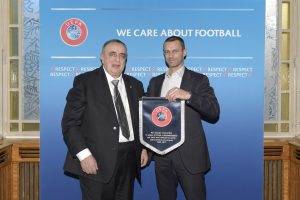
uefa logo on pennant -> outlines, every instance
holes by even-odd
[[[168,125],[169,125],[172,120],[172,114],[168,107],[163,106],[159,106],[155,108],[154,109],[151,114],[151,118],[153,123],[157,126],[160,127],[164,127]]]
[[[88,30],[86,24],[80,19],[76,18],[72,18],[65,21],[64,22],[61,26],[60,29],[60,35],[63,42],[68,45],[73,46],[78,46],[82,44],[86,39],[88,34]]]

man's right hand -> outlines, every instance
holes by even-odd
[[[88,157],[84,159],[80,162],[82,170],[86,173],[89,174],[97,174],[98,167],[97,163],[95,159],[91,154],[89,157],[88,155]]]

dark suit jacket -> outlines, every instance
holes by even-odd
[[[185,141],[178,149],[180,153],[181,158],[185,167],[191,174],[207,172],[210,168],[210,162],[206,139],[202,125],[201,120],[204,120],[211,123],[214,123],[218,121],[220,110],[219,105],[214,93],[213,88],[209,84],[208,78],[205,75],[197,73],[187,69],[185,69],[180,88],[187,91],[191,92],[191,98],[186,102],[185,111]],[[158,76],[151,79],[148,88],[147,92],[147,96],[155,97],[159,97],[161,92],[162,85],[166,74],[162,74]]]
[[[76,175],[88,177],[103,182],[108,182],[112,176],[116,162],[118,149],[119,127],[116,114],[104,69],[102,67],[90,72],[84,73],[75,77],[73,85],[68,94],[66,99],[67,101],[64,112],[62,122],[62,127],[63,137],[68,149],[64,170],[68,172]],[[136,157],[137,177],[140,182],[140,160],[141,146],[139,142],[138,131],[138,101],[144,92],[142,83],[134,78],[124,74],[123,78],[125,85],[129,103],[133,125],[136,148]],[[75,154],[86,148],[90,148],[89,149],[96,160],[99,168],[97,175],[88,175],[82,171],[79,161]]]

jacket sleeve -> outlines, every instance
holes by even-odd
[[[150,97],[154,96],[154,95],[152,91],[153,86],[154,82],[154,81],[153,77],[149,82],[146,93],[145,92],[145,96]]]
[[[144,95],[145,95],[144,88],[142,82],[139,81],[137,85],[137,90],[138,98],[139,102]],[[138,137],[137,140],[139,145],[139,149],[141,152],[142,148],[144,148],[142,144],[141,145],[140,141]],[[138,106],[138,114],[137,119],[139,120],[139,103]],[[138,122],[139,125],[139,121]],[[139,129],[138,130],[139,132]]]
[[[138,84],[138,92],[139,98],[143,97],[145,95],[144,88],[142,82],[139,81]]]
[[[188,91],[192,94],[191,95],[190,99],[186,101],[186,104],[194,109],[200,113],[202,119],[210,123],[215,123],[218,121],[220,112],[220,108],[216,96],[215,96],[213,88],[210,86],[208,78],[206,76],[202,75],[202,77],[197,77],[194,88],[192,86],[192,91]]]
[[[77,153],[86,148],[87,148],[82,131],[81,127],[82,123],[83,115],[86,109],[86,103],[85,88],[82,81],[79,77],[75,77],[74,81],[73,86],[69,91],[66,98],[66,105],[65,107],[61,125],[62,127],[62,131],[64,140],[67,146],[69,151],[74,158]]]

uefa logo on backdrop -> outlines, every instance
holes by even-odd
[[[65,21],[64,21],[60,28],[60,35],[63,42],[68,45],[72,46],[76,46],[80,45],[86,40],[88,33],[88,29],[85,23],[81,19],[75,18],[71,18]]]
[[[172,114],[168,107],[163,106],[159,106],[155,108],[154,109],[151,114],[151,119],[154,124],[159,127],[165,127],[165,126],[169,125],[172,120]]]

